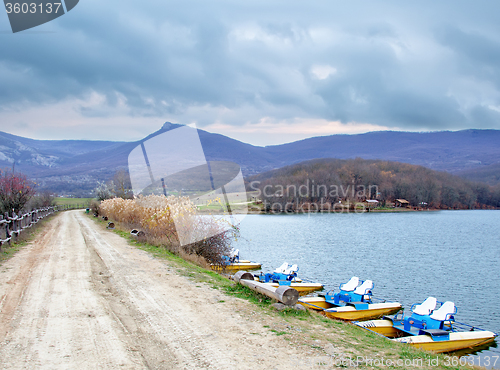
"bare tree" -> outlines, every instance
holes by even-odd
[[[35,193],[35,184],[31,181],[23,174],[19,173],[15,174],[9,171],[0,171],[0,210],[2,213],[9,212],[13,212],[17,213],[22,210]]]
[[[125,199],[129,199],[133,198],[132,188],[130,178],[128,171],[124,169],[119,169],[115,174],[113,178],[114,189],[113,191],[115,196]]]

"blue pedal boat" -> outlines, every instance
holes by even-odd
[[[271,273],[261,273],[258,275],[254,275],[254,280],[267,284],[276,288],[280,286],[289,286],[297,290],[300,296],[306,295],[314,291],[321,290],[323,289],[323,285],[319,283],[310,282],[300,279],[297,275],[299,268],[297,264],[290,264],[285,262]]]
[[[348,282],[340,285],[339,292],[330,291],[323,296],[313,297],[306,297],[299,299],[299,303],[308,308],[319,311],[329,318],[348,321],[359,320],[367,320],[393,314],[402,309],[402,305],[397,302],[390,302],[380,299],[374,298],[372,292],[374,285],[373,281],[369,280],[362,281],[357,277],[352,277]]]
[[[424,350],[440,353],[451,352],[468,349],[472,351],[479,346],[483,347],[494,342],[497,334],[493,332],[455,321],[456,307],[452,301],[440,302],[434,297],[428,297],[423,303],[411,305],[412,314],[408,317],[400,313],[392,318],[388,317],[378,320],[365,321],[355,323],[361,327],[384,336],[401,343],[406,343]]]

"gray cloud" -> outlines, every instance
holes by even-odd
[[[460,74],[472,75],[476,78],[483,79],[493,79],[498,87],[499,79],[500,53],[500,39],[495,39],[488,35],[484,35],[473,32],[467,32],[455,26],[442,26],[436,33],[436,38],[443,46],[447,47],[455,53],[457,63],[460,67]]]
[[[146,2],[85,0],[65,16],[35,29],[55,33],[0,34],[0,111],[14,107],[52,104],[68,99],[85,99],[95,93],[105,97],[105,102],[97,105],[83,105],[77,108],[83,117],[104,117],[125,104],[128,116],[161,117],[182,122],[193,119],[201,126],[220,120],[227,124],[240,125],[270,117],[276,121],[315,118],[344,122],[360,122],[412,130],[457,129],[471,127],[500,128],[499,31],[496,16],[500,7],[496,2],[471,3],[466,1],[422,1],[409,4],[386,1],[337,2],[333,1],[257,1],[242,3],[216,0],[212,1],[168,2],[153,0]],[[2,29],[8,28],[5,17],[0,19]]]

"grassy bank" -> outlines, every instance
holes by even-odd
[[[131,245],[148,252],[158,258],[165,260],[176,269],[177,273],[190,279],[197,284],[205,284],[224,293],[224,294],[248,301],[250,305],[242,305],[240,314],[262,323],[263,327],[275,335],[280,337],[289,342],[291,346],[308,350],[312,354],[307,358],[297,358],[297,368],[316,367],[327,369],[337,368],[384,369],[460,369],[473,368],[468,366],[452,366],[452,357],[443,355],[437,355],[415,349],[405,345],[393,342],[382,337],[351,324],[329,319],[316,312],[288,310],[277,312],[271,306],[272,300],[249,289],[235,283],[227,278],[212,271],[195,265],[162,248],[139,242],[129,234],[129,230],[121,230],[118,224],[114,232],[127,239]],[[108,222],[89,216],[104,227]],[[250,335],[260,335],[257,333],[244,333]]]
[[[59,197],[55,198],[56,205],[67,205],[73,207],[77,207],[84,208],[88,207],[89,204],[92,199],[93,198],[62,198]]]

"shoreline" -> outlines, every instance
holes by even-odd
[[[387,368],[387,361],[403,361],[404,365],[391,367],[405,369],[449,369],[457,367],[446,366],[447,356],[434,354],[396,343],[380,336],[357,327],[351,324],[326,318],[318,313],[308,311],[298,312],[289,310],[280,312],[273,310],[269,305],[273,302],[266,297],[238,285],[224,276],[186,261],[162,248],[155,247],[138,241],[131,237],[126,230],[120,230],[120,224],[117,229],[109,232],[115,233],[128,240],[129,245],[147,252],[156,258],[160,259],[171,265],[179,275],[184,276],[195,284],[207,284],[230,299],[236,298],[242,303],[241,312],[247,315],[246,319],[250,320],[259,325],[273,336],[296,349],[289,357],[293,357],[295,363],[297,368],[325,368],[324,365],[333,365],[326,368],[335,367],[375,368],[380,369]],[[89,215],[93,220],[104,228],[106,223]],[[305,356],[299,352],[304,348],[309,348]],[[480,367],[464,367],[477,369]],[[342,363],[343,358],[346,362]],[[245,335],[250,333],[241,333]]]
[[[383,209],[361,210],[356,211],[354,210],[332,211],[323,211],[325,210],[314,211],[306,212],[308,211],[300,212],[270,212],[250,210],[246,214],[272,215],[286,215],[309,214],[354,214],[377,213],[398,213],[427,212],[450,211],[479,211],[477,210],[486,211],[499,211],[500,208],[494,209],[440,209],[434,208],[432,209],[419,210],[409,209],[394,210],[388,209]]]

